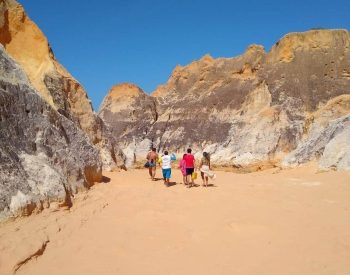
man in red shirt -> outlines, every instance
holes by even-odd
[[[195,163],[195,159],[193,155],[191,154],[192,150],[189,148],[188,150],[187,148],[187,153],[185,157],[184,156],[186,171],[186,178],[187,188],[192,187],[193,183],[194,184],[192,176],[193,172],[194,174]]]

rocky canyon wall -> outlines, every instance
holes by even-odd
[[[70,206],[72,197],[79,190],[89,188],[93,183],[102,179],[102,165],[98,150],[93,146],[86,134],[69,119],[62,115],[42,98],[31,84],[22,68],[5,52],[4,48],[0,44],[0,190],[0,219],[5,217],[26,214],[49,207],[51,203],[57,202],[61,205]]]
[[[277,166],[291,166],[314,160],[319,161],[321,169],[350,169],[349,148],[345,141],[350,139],[349,133],[350,93],[350,38],[348,30],[313,30],[302,33],[290,33],[277,42],[269,52],[265,52],[263,46],[251,45],[243,55],[232,58],[213,58],[209,55],[186,66],[177,66],[166,84],[160,86],[149,96],[133,84],[123,84],[113,87],[101,105],[100,116],[113,130],[114,135],[119,137],[119,143],[127,157],[128,166],[135,162],[144,161],[145,155],[151,146],[157,147],[160,151],[167,149],[181,154],[188,147],[192,147],[199,157],[202,151],[210,152],[214,164],[228,166],[247,171],[252,171]]]
[[[75,193],[82,189],[88,189],[93,183],[102,181],[102,169],[112,170],[117,166],[123,167],[125,158],[110,130],[92,109],[91,103],[84,89],[56,59],[45,36],[34,22],[28,17],[23,8],[16,0],[0,0],[0,145],[0,219],[12,216],[25,215],[57,203],[62,206],[70,206]]]

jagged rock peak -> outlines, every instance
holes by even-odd
[[[117,97],[128,96],[138,96],[146,93],[140,88],[140,87],[135,84],[131,83],[121,83],[113,86],[110,90],[108,94],[108,96],[113,98]]]
[[[350,38],[349,31],[345,29],[318,29],[316,30],[311,30],[304,32],[298,32],[288,33],[277,42],[272,48],[269,54],[269,61],[273,63],[274,62],[290,62],[294,59],[296,51],[307,50],[305,51],[321,49],[325,50],[343,45],[349,48],[350,44]]]
[[[266,54],[265,49],[262,45],[252,44],[248,46],[244,54],[245,55],[262,54]]]
[[[177,65],[173,71],[167,83],[159,86],[156,89],[151,95],[155,97],[161,97],[172,96],[173,92],[179,89],[179,86],[183,87],[187,86],[191,82],[196,82],[200,84],[207,83],[209,79],[214,85],[215,79],[213,77],[217,70],[222,70],[220,78],[222,78],[222,74],[225,74],[227,78],[234,77],[245,78],[245,79],[254,77],[254,72],[260,64],[262,59],[265,58],[266,54],[264,47],[260,45],[252,44],[246,50],[243,54],[235,57],[225,57],[213,58],[211,55],[207,54],[198,60],[196,60],[185,66]],[[191,83],[189,86],[194,87]]]
[[[209,54],[207,54],[203,56],[200,60],[200,61],[210,63],[214,61],[214,58]]]
[[[345,29],[313,29],[315,30],[310,30],[303,32],[292,32],[287,34],[280,39],[276,44],[276,46],[289,42],[292,47],[294,48],[302,46],[309,48],[322,48],[322,47],[326,48],[332,46],[334,42],[345,41],[349,39],[349,31]]]
[[[136,100],[141,97],[149,97],[141,88],[136,85],[132,83],[121,83],[113,86],[105,97],[100,107],[100,110],[107,109],[111,111],[111,112],[115,112],[119,111],[125,107],[126,108],[130,104]]]
[[[6,50],[20,65],[27,75],[31,83],[44,100],[57,110],[60,110],[72,119],[77,121],[80,126],[89,136],[93,141],[96,140],[96,135],[97,123],[93,113],[91,102],[84,89],[78,81],[72,77],[68,71],[56,60],[45,35],[39,28],[27,15],[22,5],[13,0],[0,0],[0,43],[4,46]]]
[[[56,59],[43,32],[39,28],[27,15],[22,5],[13,0],[0,0],[0,42],[6,50],[16,61],[26,73],[31,84],[35,88],[34,91],[39,94],[48,103],[56,110],[70,120],[87,134],[93,144],[97,146],[102,150],[110,151],[113,146],[107,136],[108,129],[104,125],[102,120],[97,117],[93,110],[91,102],[86,92],[82,86]]]
[[[27,15],[22,5],[20,5],[16,0],[0,0],[0,42],[5,48],[8,53],[18,62],[28,75],[29,79],[33,85],[45,100],[54,107],[57,107],[55,105],[53,96],[45,85],[44,80],[41,76],[50,71],[54,71],[57,64],[55,64],[56,61],[47,39],[40,29],[38,27]],[[62,66],[61,70],[68,76],[68,74]]]

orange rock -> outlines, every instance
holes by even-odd
[[[101,119],[94,113],[90,100],[86,92],[80,83],[75,79],[71,75],[56,59],[50,47],[48,40],[36,24],[27,16],[23,7],[16,0],[0,0],[0,43],[3,44],[6,50],[21,66],[27,75],[31,83],[44,100],[50,104],[55,109],[72,121],[87,134],[92,144],[97,145],[103,160],[108,159],[114,161],[108,161],[104,162],[104,169],[113,169],[112,162],[118,162],[118,166],[123,166],[122,155],[114,144],[115,142],[114,138],[109,136],[108,129]]]
[[[97,119],[93,111],[91,103],[84,89],[78,81],[73,78],[70,74],[56,59],[50,47],[48,40],[39,28],[27,15],[22,5],[13,0],[0,0],[0,17],[4,18],[3,22],[0,22],[0,43],[3,44],[7,52],[19,63],[26,73],[31,83],[34,87],[47,102],[56,109],[61,109],[73,116],[78,122],[79,126],[88,134],[93,143],[97,143],[101,138]],[[48,78],[55,84],[52,90],[49,89]]]

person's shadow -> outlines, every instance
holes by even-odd
[[[173,186],[177,184],[176,182],[170,182],[168,183],[168,187],[169,187]]]
[[[217,187],[217,186],[211,183],[206,186],[208,187]]]
[[[208,183],[206,187],[207,187],[219,187],[211,183]],[[200,185],[203,187],[204,187],[206,186]]]

